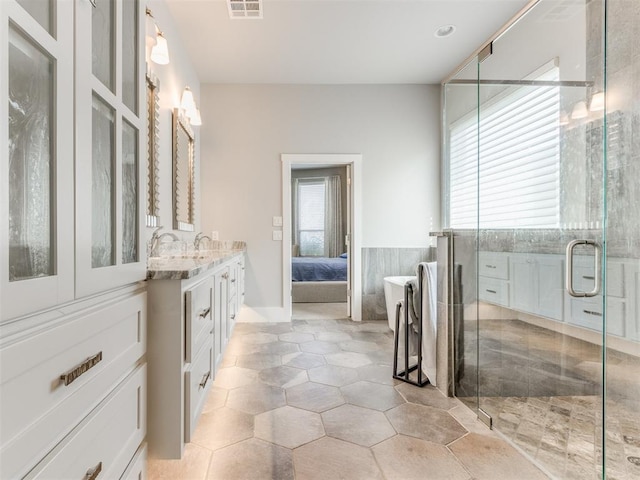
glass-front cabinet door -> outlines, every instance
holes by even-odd
[[[68,301],[74,298],[73,254],[74,250],[73,163],[73,59],[73,3],[44,0],[1,0],[0,5],[0,148],[0,226],[0,316],[2,321]]]
[[[145,275],[145,256],[140,229],[145,211],[142,206],[144,188],[141,168],[145,159],[146,111],[144,107],[144,63],[142,28],[144,17],[143,2],[136,0],[96,0],[94,5],[89,0],[80,0],[76,6],[76,29],[78,37],[87,41],[76,42],[76,149],[77,195],[76,199],[77,219],[76,296],[82,296],[143,279]]]

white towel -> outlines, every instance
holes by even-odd
[[[422,359],[421,368],[431,384],[436,386],[436,358],[437,298],[437,262],[423,262],[422,296]],[[408,335],[409,339],[409,356],[417,356],[418,336],[418,329],[416,324],[418,311],[415,304],[420,301],[418,290],[418,279],[407,282],[412,286],[410,290],[408,323],[410,324]],[[399,302],[401,306],[398,338],[404,339],[404,300]],[[403,339],[399,344],[400,349],[404,348]],[[419,265],[416,269],[416,276],[420,271]]]
[[[430,383],[435,386],[437,381],[436,374],[436,350],[437,328],[437,262],[424,262],[423,286],[422,311],[422,370],[429,379]]]

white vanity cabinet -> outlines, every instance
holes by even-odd
[[[601,332],[603,328],[603,295],[584,298],[571,297],[565,290],[565,255],[509,252],[479,252],[479,300],[518,311]],[[638,260],[612,257],[607,260],[607,333],[628,340],[640,340],[640,324],[638,320],[640,293],[640,264]],[[590,292],[595,286],[593,256],[575,255],[573,280],[575,291]]]
[[[144,472],[146,425],[146,352],[147,298],[145,288],[146,255],[141,236],[143,225],[143,166],[146,130],[144,83],[144,32],[145,6],[143,0],[56,0],[44,1],[0,0],[0,250],[0,478],[118,478]]]
[[[564,259],[557,255],[513,253],[508,255],[509,259],[511,284],[509,305],[512,309],[561,321],[563,320],[564,297]]]
[[[148,287],[149,303],[149,344],[147,356],[149,376],[148,431],[149,455],[155,458],[181,458],[185,443],[189,442],[194,432],[204,404],[234,325],[237,306],[234,292],[244,289],[236,276],[238,262],[244,263],[242,252],[222,253],[209,261],[203,260],[198,264],[172,259],[165,261],[159,260],[159,267],[150,264]]]
[[[480,252],[478,262],[478,270],[479,276],[478,281],[479,299],[491,303],[506,307],[509,307],[509,257],[499,253],[487,252]]]

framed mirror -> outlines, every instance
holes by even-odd
[[[188,119],[184,117],[179,109],[174,109],[173,118],[173,229],[187,231],[194,231],[194,135],[190,127]]]
[[[151,227],[156,227],[160,225],[159,210],[159,117],[160,113],[159,98],[159,80],[149,70],[146,75],[147,95],[148,145],[147,172],[147,191],[146,214],[146,226]]]

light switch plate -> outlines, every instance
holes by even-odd
[[[218,231],[212,231],[211,235],[211,239],[214,240],[219,240],[219,238]]]
[[[274,230],[272,233],[272,237],[274,241],[282,241],[283,239],[283,234],[281,230]]]
[[[272,221],[272,225],[276,227],[280,227],[283,226],[283,217],[281,216],[274,216]]]

